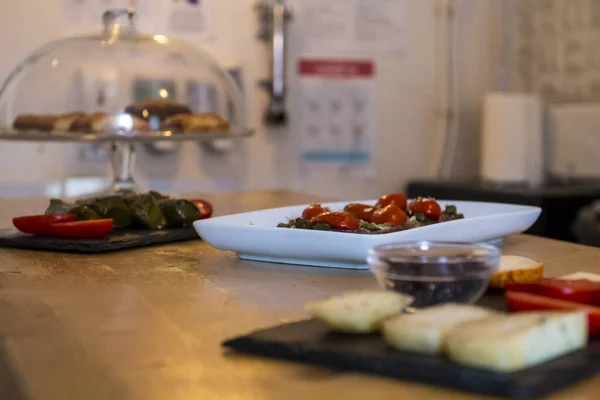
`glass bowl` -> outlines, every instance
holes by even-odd
[[[500,252],[496,247],[484,244],[470,243],[428,242],[421,241],[380,246],[370,250],[367,260],[370,268],[383,288],[409,295],[415,298],[412,308],[420,308],[449,302],[462,303],[473,303],[479,299],[486,290],[490,277],[499,269]]]

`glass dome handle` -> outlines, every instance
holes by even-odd
[[[115,30],[115,26],[120,26],[119,21],[120,17],[127,16],[129,24],[128,25],[129,33],[134,33],[135,29],[135,20],[136,14],[134,8],[129,8],[127,9],[114,9],[106,10],[103,14],[102,18],[104,26],[104,32],[106,35],[110,35],[114,34]]]

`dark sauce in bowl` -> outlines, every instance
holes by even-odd
[[[414,300],[412,307],[419,308],[450,302],[463,303],[473,303],[479,299],[486,289],[491,275],[498,269],[499,251],[492,246],[477,244],[468,244],[419,242],[413,243],[381,246],[371,251],[369,258],[370,267],[382,287],[412,296]]]

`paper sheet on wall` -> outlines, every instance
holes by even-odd
[[[358,52],[372,54],[384,53],[393,54],[401,54],[405,51],[407,29],[406,6],[406,0],[298,0],[295,7],[297,18],[302,34],[303,49],[304,53],[321,51]]]
[[[143,15],[147,10],[148,0],[63,0],[63,19],[67,30],[69,34],[76,34],[84,32],[101,32],[103,28],[102,21],[102,16],[105,11],[111,9],[123,9],[134,8],[138,17]]]
[[[373,159],[372,152],[377,131],[376,125],[375,90],[375,67],[373,62],[368,60],[312,59],[301,59],[298,64],[298,68],[302,107],[302,117],[299,124],[300,135],[300,171],[302,177],[317,176],[321,179],[334,179],[341,176],[371,176],[374,172],[372,164]]]
[[[205,39],[214,39],[217,31],[218,11],[218,0],[168,0],[169,4],[168,17],[168,31],[180,34],[192,34],[196,36],[200,35]]]

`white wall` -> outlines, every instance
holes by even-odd
[[[479,173],[480,157],[480,114],[482,98],[487,90],[495,89],[498,63],[498,55],[497,51],[499,44],[498,32],[502,1],[492,0],[459,0],[460,5],[457,18],[459,22],[458,35],[460,45],[458,55],[460,62],[458,73],[458,78],[460,105],[459,115],[460,121],[460,135],[453,167],[452,174],[456,179],[477,177]]]
[[[180,152],[164,157],[157,157],[139,149],[137,175],[142,180],[152,178],[176,191],[192,189],[203,190],[238,188],[263,188],[290,187],[296,180],[296,165],[293,161],[294,118],[290,129],[280,131],[261,128],[261,118],[268,96],[255,86],[257,81],[267,75],[265,46],[255,38],[259,26],[250,0],[219,1],[221,7],[218,40],[208,45],[224,59],[234,59],[243,66],[247,102],[251,125],[258,127],[255,137],[239,145],[239,149],[226,156],[211,154],[192,142],[182,145]],[[364,195],[368,197],[384,191],[400,190],[409,179],[427,176],[429,152],[436,138],[434,112],[436,102],[434,33],[435,29],[434,0],[409,0],[409,45],[404,57],[377,56],[379,120],[380,133],[376,153],[377,179],[364,185],[351,185],[351,181],[335,188],[327,183],[310,184],[302,189],[344,196]],[[462,0],[460,30],[462,102],[465,106],[462,112],[463,128],[454,174],[458,176],[475,176],[478,171],[478,115],[481,96],[489,81],[489,6],[493,0]],[[6,76],[15,64],[40,45],[65,33],[62,23],[62,0],[0,0],[0,77]],[[59,180],[75,175],[106,175],[110,172],[105,164],[81,163],[76,145],[32,144],[0,142],[0,186],[17,181],[31,183]],[[143,31],[162,31],[157,22],[164,11],[162,0],[154,0],[150,15],[139,22]],[[290,57],[290,104],[294,104],[295,58],[294,36],[301,33],[291,27],[292,47]],[[326,54],[344,56],[353,54]]]

